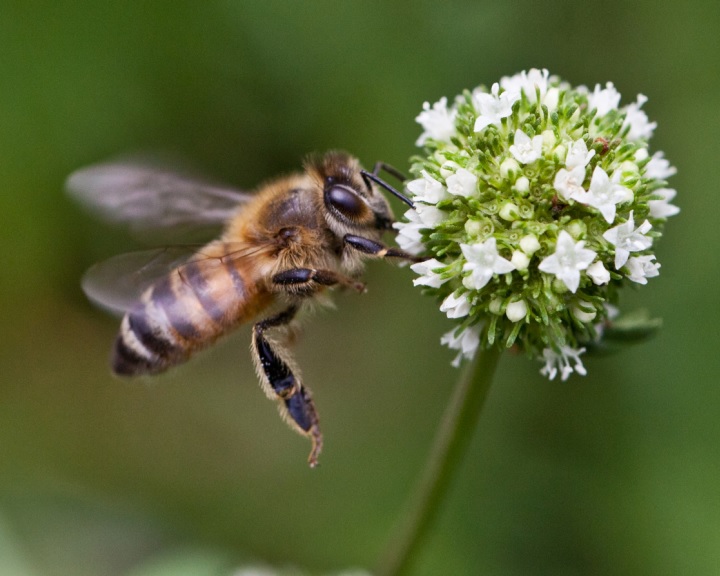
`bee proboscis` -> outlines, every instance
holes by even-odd
[[[277,401],[281,415],[294,429],[313,441],[308,463],[314,467],[323,444],[314,402],[289,351],[289,328],[300,310],[329,287],[340,286],[364,292],[364,284],[358,280],[366,257],[393,258],[418,262],[416,257],[380,242],[383,233],[392,229],[393,215],[387,200],[378,190],[378,185],[413,207],[411,202],[377,175],[381,169],[401,180],[405,178],[390,166],[378,162],[372,172],[364,170],[354,156],[336,151],[308,158],[303,172],[270,181],[252,195],[203,183],[173,173],[133,163],[107,163],[82,169],[70,176],[66,185],[71,195],[107,219],[142,229],[198,228],[216,225],[223,228],[221,236],[197,249],[171,247],[116,256],[88,270],[82,285],[90,300],[124,315],[112,354],[112,371],[121,376],[156,374],[187,360],[196,351],[206,347],[242,323],[253,322],[251,353],[260,382],[267,396]]]

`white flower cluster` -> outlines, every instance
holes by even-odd
[[[670,203],[677,193],[664,182],[676,172],[660,151],[650,156],[647,143],[656,126],[641,108],[648,99],[640,94],[635,102],[620,108],[621,95],[610,82],[591,91],[583,86],[574,88],[543,70],[532,69],[494,83],[489,91],[481,86],[456,98],[451,106],[445,97],[432,105],[426,102],[417,120],[424,130],[417,143],[427,153],[413,164],[414,179],[406,185],[416,207],[405,214],[406,221],[396,224],[398,245],[414,255],[428,255],[428,260],[411,267],[419,275],[413,282],[439,297],[441,311],[459,324],[442,338],[442,343],[459,352],[453,364],[473,356],[478,347],[515,345],[546,363],[541,372],[552,379],[559,373],[564,380],[573,372],[586,373],[579,357],[587,343],[599,338],[602,323],[608,320],[607,306],[617,300],[617,289],[627,281],[642,284],[659,274],[660,265],[651,250],[666,218],[677,214],[680,208]]]

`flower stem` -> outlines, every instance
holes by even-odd
[[[401,576],[408,573],[446,495],[448,489],[468,446],[487,395],[501,352],[494,347],[480,353],[463,373],[457,385],[450,403],[447,407],[415,496],[394,537],[390,540],[388,548],[375,573],[379,576]]]

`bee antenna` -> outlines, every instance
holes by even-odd
[[[408,205],[412,208],[414,208],[413,202],[393,187],[383,180],[376,175],[367,171],[363,169],[360,172],[367,185],[369,185],[368,180],[370,180],[374,182],[389,192]]]

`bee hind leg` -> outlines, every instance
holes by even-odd
[[[252,343],[252,352],[260,379],[267,395],[278,401],[281,414],[288,423],[301,434],[310,438],[312,442],[312,448],[308,460],[310,467],[317,466],[319,454],[322,448],[322,435],[319,428],[319,418],[308,389],[303,387],[296,373],[278,351],[280,347],[271,344],[264,334],[267,329],[286,325],[291,322],[297,311],[297,306],[292,306],[278,314],[254,324]]]

